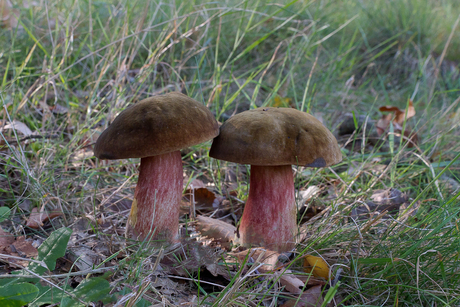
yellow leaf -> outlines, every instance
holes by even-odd
[[[291,98],[285,98],[278,95],[276,95],[273,100],[272,104],[270,105],[273,107],[290,107],[290,104],[292,100]]]
[[[136,227],[135,226],[137,222],[137,202],[136,198],[134,198],[132,204],[130,212],[128,219],[128,224],[132,226],[132,227]]]
[[[312,273],[314,277],[321,277],[327,280],[329,279],[329,265],[320,257],[318,257],[309,255],[304,258],[304,271],[308,273]],[[330,277],[333,278],[333,276]]]

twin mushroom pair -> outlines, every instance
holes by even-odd
[[[310,167],[324,167],[341,162],[341,153],[336,140],[332,133],[311,115],[291,108],[260,108],[239,113],[228,120],[219,128],[213,114],[202,104],[180,93],[173,92],[168,94],[145,99],[121,112],[97,140],[94,150],[95,156],[101,159],[141,158],[139,177],[127,226],[127,232],[132,238],[162,240],[171,243],[178,241],[179,208],[183,189],[183,173],[180,149],[214,138],[209,155],[214,158],[227,161],[251,165],[249,194],[239,228],[240,243],[245,246],[263,246],[269,249],[281,252],[294,248],[297,231],[294,180],[291,164]]]

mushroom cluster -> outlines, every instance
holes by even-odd
[[[94,153],[99,159],[110,159],[141,158],[138,181],[135,192],[127,227],[127,235],[140,240],[151,239],[172,243],[178,241],[179,210],[183,187],[183,170],[180,149],[204,142],[213,138],[218,134],[218,124],[213,115],[206,107],[197,101],[176,91],[160,96],[156,96],[140,101],[121,112],[112,123],[100,136],[95,144]]]
[[[311,167],[326,167],[340,162],[342,158],[337,141],[330,131],[311,115],[291,108],[260,108],[243,112],[232,117],[222,125],[219,132],[218,124],[211,112],[200,103],[180,93],[174,92],[168,94],[145,99],[121,112],[97,140],[94,150],[95,156],[101,159],[141,158],[139,177],[127,226],[127,233],[130,237],[141,240],[149,239],[162,240],[171,243],[178,241],[179,206],[183,187],[183,173],[180,149],[214,138],[210,153],[211,157],[222,160],[251,165],[249,194],[237,234],[243,246],[262,246],[280,252],[291,250],[295,245],[297,231],[294,180],[292,165]]]

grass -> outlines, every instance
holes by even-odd
[[[459,306],[459,192],[447,184],[450,180],[459,183],[460,122],[458,61],[459,27],[454,27],[460,15],[460,7],[455,0],[284,1],[268,4],[263,1],[178,1],[174,2],[49,0],[40,6],[17,2],[14,12],[20,15],[18,28],[4,22],[0,34],[1,117],[2,127],[13,121],[21,122],[40,137],[22,141],[22,130],[5,129],[1,132],[3,145],[0,155],[0,204],[11,209],[11,214],[1,225],[12,234],[44,239],[63,225],[73,228],[84,216],[92,229],[90,235],[124,249],[110,251],[105,265],[115,267],[111,276],[105,276],[119,300],[143,299],[153,304],[161,302],[171,305],[193,300],[194,304],[239,306],[283,303],[285,295],[270,278],[259,278],[252,273],[258,267],[246,258],[247,266],[236,263],[227,269],[235,273],[222,287],[203,270],[191,272],[186,281],[154,288],[149,282],[156,267],[159,252],[124,244],[121,236],[126,220],[126,211],[112,212],[106,206],[132,200],[137,173],[137,159],[100,162],[92,156],[92,144],[122,109],[143,98],[173,90],[183,91],[207,105],[219,121],[224,121],[236,112],[262,106],[291,106],[322,118],[326,126],[336,133],[345,113],[380,119],[379,106],[392,105],[405,109],[409,98],[415,103],[416,115],[407,122],[407,127],[417,132],[420,142],[412,149],[391,133],[385,143],[361,146],[364,141],[356,133],[349,138],[349,146],[343,147],[344,161],[333,168],[321,170],[297,168],[296,183],[300,191],[314,184],[322,190],[309,207],[322,209],[321,214],[311,219],[298,219],[308,236],[298,246],[291,268],[302,271],[302,256],[309,254],[321,256],[341,272],[335,302],[355,306]],[[247,168],[211,159],[207,156],[210,142],[183,152],[187,178],[198,178],[213,185],[219,193],[225,192],[229,183],[236,183],[237,200],[231,199],[234,219],[240,215],[248,184]],[[408,194],[408,209],[417,208],[415,215],[396,214],[360,220],[352,214],[378,190],[391,187]],[[62,208],[66,214],[53,222],[51,227],[34,230],[25,227],[22,219],[33,207]],[[190,263],[188,268],[223,262],[227,253],[203,253],[199,263]],[[83,279],[74,277],[49,277],[45,274],[41,277],[63,287],[75,287]],[[181,290],[182,296],[168,292],[168,287]],[[200,248],[192,246],[190,252],[201,253]],[[7,265],[2,265],[2,273],[10,271]],[[343,146],[347,139],[338,140]]]

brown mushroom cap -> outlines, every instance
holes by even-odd
[[[106,130],[100,136],[95,145],[94,152],[95,156],[101,159],[141,158],[158,155],[182,149],[209,140],[219,133],[218,124],[213,115],[204,105],[187,96],[177,92],[173,92],[164,95],[152,97],[141,101],[129,107],[120,113]]]
[[[259,108],[240,113],[232,117],[221,126],[219,136],[214,139],[210,152],[210,156],[217,159],[239,163],[263,166],[286,165],[300,165],[314,167],[323,167],[335,164],[342,160],[341,152],[334,136],[320,121],[308,114],[292,108]]]

